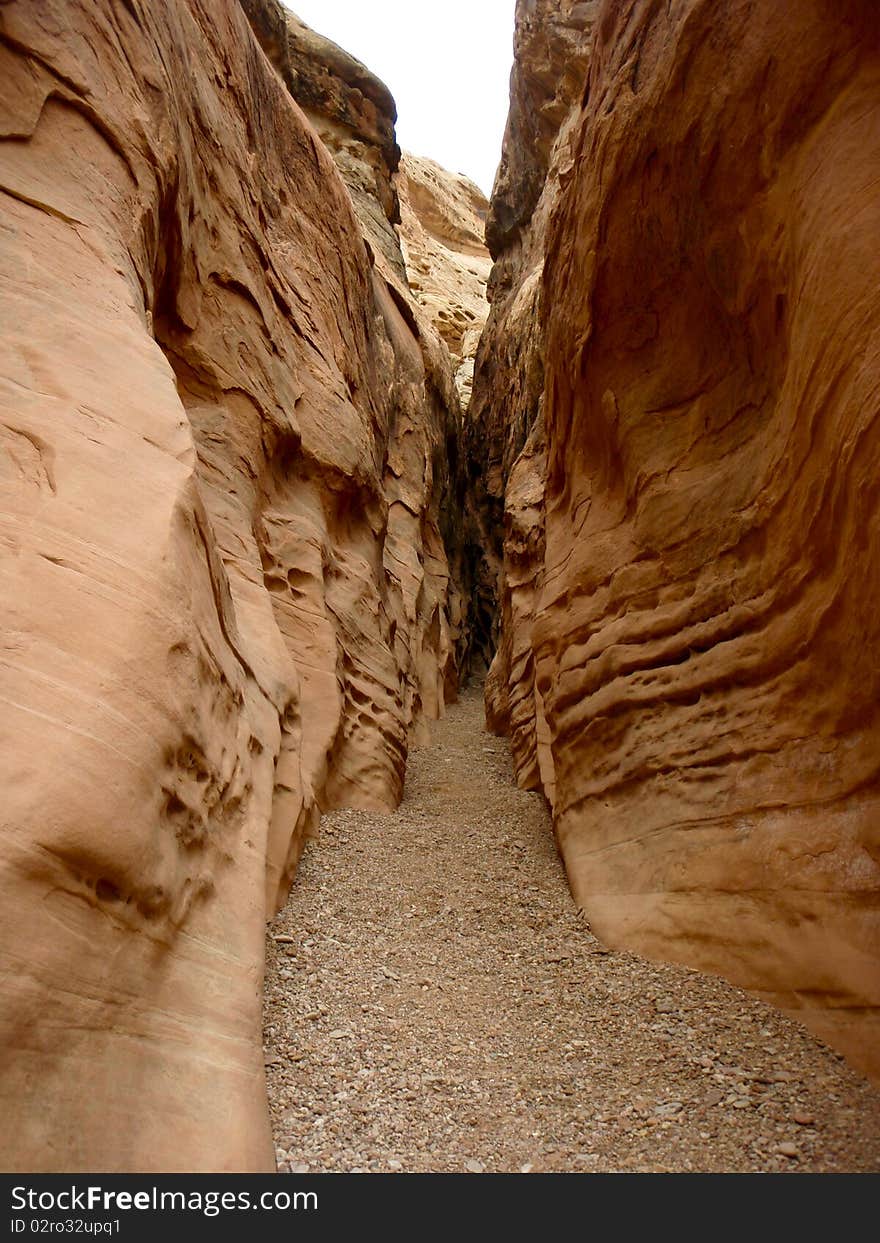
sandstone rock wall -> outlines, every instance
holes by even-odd
[[[355,209],[374,251],[381,253],[404,283],[406,275],[395,226],[401,220],[396,178],[401,153],[395,138],[396,105],[387,87],[356,59],[288,12],[286,16],[288,39],[288,69],[292,93],[330,151],[351,194]]]
[[[584,88],[570,117],[570,157],[557,148],[558,201],[539,241],[544,267],[532,305],[509,330],[491,323],[479,355],[475,394],[494,389],[473,414],[489,430],[484,468],[491,514],[507,490],[503,641],[489,687],[490,716],[513,731],[522,781],[546,788],[574,894],[606,941],[723,974],[795,1013],[871,1072],[878,1073],[880,982],[880,606],[880,520],[877,483],[880,302],[875,274],[880,220],[880,22],[871,0],[779,6],[764,0],[598,4]],[[491,219],[522,238],[534,184],[507,175]],[[541,397],[514,408],[505,393],[524,390],[525,330],[540,340]],[[494,243],[507,282],[507,243]],[[515,261],[511,290],[525,265]]]
[[[431,160],[405,153],[401,161],[398,183],[401,213],[401,240],[410,288],[449,350],[462,409],[467,408],[471,395],[475,356],[488,312],[486,286],[492,262],[483,240],[488,204],[479,188],[462,174],[451,174]]]
[[[332,156],[351,197],[370,259],[384,286],[383,295],[418,342],[428,398],[441,408],[445,440],[436,442],[432,466],[439,503],[439,527],[450,571],[445,612],[450,626],[443,642],[455,657],[446,661],[443,692],[448,702],[457,694],[458,670],[466,668],[469,657],[469,608],[466,602],[466,567],[463,560],[462,475],[458,446],[461,436],[462,405],[469,399],[474,357],[486,314],[485,285],[491,263],[482,238],[488,204],[476,186],[427,159],[401,153],[395,138],[396,105],[387,87],[360,62],[288,11],[285,16],[287,43],[276,36],[278,24],[252,13],[252,25],[264,48]],[[427,741],[423,716],[415,719],[414,741]],[[443,700],[433,701],[430,715],[436,715]],[[265,9],[268,0],[251,0]]]
[[[544,362],[542,281],[547,223],[571,168],[571,146],[578,125],[597,2],[522,0],[516,9],[510,110],[505,132],[500,166],[490,205],[486,233],[494,261],[487,290],[492,309],[478,350],[473,393],[463,435],[468,474],[467,507],[472,531],[473,649],[488,661],[494,655],[487,682],[487,705],[491,722],[510,732],[520,780],[525,788],[538,788],[539,766],[529,619],[543,563],[543,419]]]
[[[283,899],[304,839],[328,805],[392,806],[399,796],[408,741],[455,687],[455,601],[443,539],[446,444],[458,415],[446,350],[404,295],[400,256],[369,244],[332,158],[289,91],[305,72],[281,39],[277,5],[253,0],[245,6],[276,67],[269,64],[236,0],[169,0],[160,6],[13,1],[0,7],[2,330],[0,345],[2,688],[3,849],[0,870],[3,1169],[239,1170],[273,1168],[259,1036],[264,914]]]

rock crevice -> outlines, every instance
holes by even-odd
[[[873,0],[803,0],[795,16],[767,2],[518,0],[510,116],[491,204],[465,179],[397,148],[394,99],[369,70],[270,0],[168,0],[161,6],[8,1],[0,6],[0,234],[3,331],[0,347],[0,732],[4,793],[0,894],[4,1133],[0,1157],[6,1170],[271,1170],[260,1034],[264,918],[280,909],[321,813],[344,807],[385,814],[400,802],[408,753],[456,694],[461,673],[485,665],[488,724],[509,734],[519,785],[545,794],[576,901],[605,943],[725,975],[795,1014],[867,1070],[878,1073],[880,847],[877,413],[880,307],[874,276],[878,215],[880,28]]]

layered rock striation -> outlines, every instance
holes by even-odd
[[[486,298],[486,287],[492,262],[484,241],[488,203],[479,188],[462,174],[452,174],[431,160],[403,153],[398,180],[401,215],[401,240],[410,289],[418,303],[422,306],[449,350],[461,405],[465,410],[470,402],[476,353],[489,310]]]
[[[478,351],[473,393],[464,430],[468,512],[472,542],[473,650],[489,665],[486,694],[488,720],[493,727],[510,733],[520,783],[528,789],[541,787],[537,734],[545,725],[534,695],[534,673],[530,635],[536,585],[543,566],[544,387],[543,294],[542,279],[548,221],[560,194],[562,180],[571,166],[571,152],[591,44],[596,3],[539,2],[517,5],[510,107],[499,169],[488,214],[486,234],[494,260],[488,286],[491,309]]]
[[[282,902],[302,845],[323,808],[344,804],[387,809],[399,799],[408,744],[454,690],[460,610],[443,539],[450,503],[446,444],[457,432],[458,406],[447,349],[410,298],[382,179],[393,163],[393,105],[345,62],[343,103],[365,114],[359,159],[375,171],[376,196],[353,201],[325,144],[290,92],[321,76],[272,0],[172,0],[164,4],[88,5],[13,0],[0,8],[3,325],[0,372],[2,495],[2,920],[3,1169],[243,1170],[273,1168],[259,1035],[264,916]]]
[[[576,42],[584,77],[562,108],[557,82],[570,82],[571,55],[552,74],[553,6],[519,3],[518,30],[540,23],[545,34],[519,39],[505,160],[490,213],[492,313],[477,363],[468,451],[487,529],[506,505],[500,593],[502,635],[487,689],[487,714],[496,728],[511,730],[521,783],[546,790],[575,897],[606,941],[725,975],[795,1014],[868,1070],[879,1074],[880,938],[880,608],[880,519],[876,481],[880,319],[874,255],[880,228],[880,23],[869,0],[834,7],[810,0],[793,10],[755,0],[719,6],[703,1],[622,4],[572,5],[585,20]],[[521,134],[553,133],[548,118],[562,116],[543,183]]]
[[[531,0],[516,6],[513,67],[510,84],[510,107],[497,177],[488,211],[485,237],[494,261],[488,283],[489,317],[478,348],[472,394],[463,433],[467,477],[466,504],[471,526],[472,651],[488,665],[494,650],[499,653],[489,679],[490,714],[505,714],[511,638],[523,628],[498,624],[504,611],[531,607],[526,600],[532,590],[525,582],[518,585],[516,605],[510,598],[510,575],[502,572],[505,536],[537,545],[526,554],[528,565],[540,565],[541,532],[529,501],[523,529],[517,535],[518,517],[509,508],[523,488],[506,489],[511,473],[531,434],[531,442],[519,469],[523,475],[541,454],[544,371],[542,277],[548,220],[560,193],[560,181],[571,164],[570,146],[576,129],[596,7],[596,0]],[[512,733],[513,751],[522,759],[525,749],[535,752],[531,698],[513,713],[519,723]],[[532,498],[541,474],[522,484]],[[512,546],[528,578],[530,572]]]

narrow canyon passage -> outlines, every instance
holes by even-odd
[[[0,1037],[0,1170],[22,1172],[863,1170],[880,1168],[880,300],[875,267],[880,218],[880,6],[876,1],[493,0],[474,7],[361,4],[288,0],[0,0]],[[438,723],[428,723],[475,668],[487,673]]]
[[[722,981],[603,948],[573,906],[540,794],[520,792],[514,784],[507,742],[484,732],[481,694],[471,688],[433,729],[431,746],[411,752],[403,804],[392,816],[341,810],[322,819],[320,840],[308,846],[288,905],[269,927],[265,1017],[267,1077],[279,1167],[295,1171],[503,1171],[872,1170],[880,1163],[880,1095],[798,1025]]]

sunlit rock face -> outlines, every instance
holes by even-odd
[[[3,853],[0,871],[3,1169],[253,1170],[273,1168],[259,1036],[264,916],[283,901],[305,838],[326,806],[392,807],[400,796],[408,744],[454,690],[461,611],[440,529],[452,531],[445,450],[459,417],[449,353],[403,295],[402,260],[369,243],[330,153],[290,94],[294,71],[271,0],[245,5],[271,62],[235,0],[169,0],[160,6],[13,2],[2,5],[2,365],[2,677]]]
[[[499,262],[491,280],[492,315],[477,363],[471,463],[485,478],[487,523],[507,506],[500,592],[502,635],[486,696],[494,727],[511,730],[521,783],[546,789],[575,897],[607,942],[724,974],[796,1014],[868,1070],[878,1074],[880,979],[878,742],[880,738],[880,530],[876,480],[880,320],[875,251],[880,229],[880,18],[868,0],[833,6],[809,0],[794,9],[756,0],[719,6],[704,0],[597,4],[580,38],[584,75],[549,164],[556,203],[537,229],[530,178],[500,177],[488,233]],[[536,79],[522,43],[514,78]],[[520,4],[518,20],[542,20],[536,5]],[[532,269],[514,247],[538,252]]]

